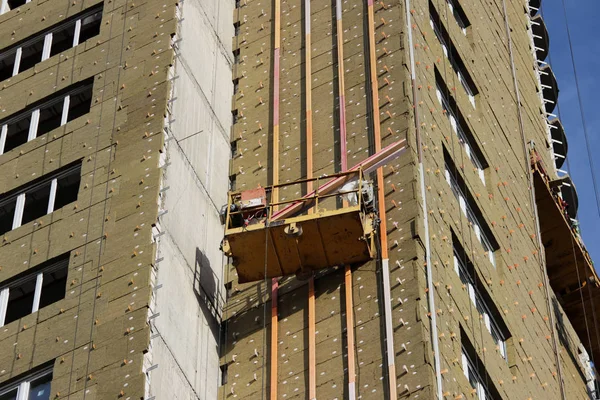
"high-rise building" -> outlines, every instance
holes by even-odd
[[[595,395],[593,357],[599,357],[593,304],[599,281],[576,228],[577,197],[573,183],[561,168],[568,147],[562,125],[553,113],[559,90],[551,68],[545,61],[549,38],[537,2],[499,0],[485,3],[454,0],[340,0],[336,1],[240,0],[233,18],[236,26],[234,80],[231,183],[239,194],[230,195],[224,250],[231,262],[225,274],[227,300],[223,315],[222,398],[337,399],[437,398],[452,399],[588,398]]]
[[[223,259],[218,247],[223,234],[218,211],[227,198],[231,124],[233,0],[172,1],[96,0],[45,1],[1,0],[0,27],[0,399],[215,399],[219,380],[219,336]]]
[[[561,168],[567,154],[567,136],[554,111],[559,87],[547,63],[548,37],[537,1],[495,0],[487,3],[458,0],[221,0],[181,1],[135,0],[47,1],[0,0],[0,400],[99,399],[446,399],[597,398],[593,360],[600,357],[595,305],[600,283],[577,228],[577,196],[573,182]]]

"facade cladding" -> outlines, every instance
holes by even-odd
[[[591,298],[579,295],[599,285],[584,247],[569,222],[576,217],[576,195],[571,180],[558,172],[567,151],[562,124],[551,115],[558,91],[551,69],[543,63],[548,44],[542,18],[535,14],[540,2],[500,0],[484,3],[453,0],[386,1],[212,0],[200,1],[134,0],[0,0],[0,399],[72,399],[437,398],[587,398],[594,395],[594,374],[588,359],[600,354],[595,333],[585,337],[586,316],[594,311]],[[239,283],[233,258],[223,255],[222,205],[228,203],[228,189],[249,190],[342,172],[403,139],[407,150],[371,174],[378,217],[373,257],[369,262],[322,269],[308,280],[293,276]],[[310,183],[274,190],[275,200],[290,201],[309,192]],[[322,210],[346,203],[323,200]]]
[[[222,232],[218,211],[227,198],[231,124],[233,1],[218,0],[197,2],[109,0],[1,1],[0,24],[0,399],[134,399],[217,398],[219,375],[219,329],[224,258],[219,249]]]

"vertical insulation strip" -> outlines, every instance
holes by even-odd
[[[279,182],[279,119],[280,85],[280,50],[281,40],[280,36],[281,20],[281,7],[280,0],[274,0],[274,46],[273,63],[274,67],[273,98],[273,113],[272,164],[272,184],[276,186]],[[271,353],[270,362],[270,400],[277,400],[278,372],[278,287],[278,282],[277,278],[273,278],[271,284],[271,338],[270,349]],[[279,188],[273,188],[272,193],[272,202],[278,202]]]
[[[388,388],[391,399],[397,399],[395,360],[395,355],[393,337],[393,331],[391,315],[391,300],[390,296],[391,288],[389,281],[389,260],[387,240],[386,213],[384,187],[383,170],[381,167],[377,169],[378,202],[379,218],[381,222],[380,227],[380,245],[382,262],[383,286],[385,301],[384,307],[386,316],[385,321],[386,325],[385,329],[386,333],[388,372]],[[380,151],[382,144],[380,127],[379,108],[379,100],[376,53],[375,44],[375,29],[373,0],[367,0],[368,10],[369,47],[370,71],[373,110],[372,111],[375,151],[376,153]]]
[[[339,103],[340,139],[340,146],[341,168],[342,172],[346,172],[348,168],[347,161],[347,143],[346,120],[345,94],[344,59],[344,55],[343,48],[344,44],[343,37],[342,10],[342,4],[341,0],[336,0],[336,12],[337,34],[338,75],[339,97]]]
[[[311,21],[311,15],[310,0],[305,0],[305,66],[306,112],[306,175],[307,179],[311,179],[313,176],[313,151],[312,146],[313,138],[312,103],[312,66]],[[307,192],[311,192],[313,189],[313,182],[307,182]]]
[[[277,305],[278,301],[278,280],[273,277],[271,288],[271,345],[271,351],[270,364],[271,368],[270,383],[270,400],[277,400],[277,392],[278,372],[277,363],[278,353],[277,349],[278,337],[278,309]]]
[[[345,268],[345,287],[346,289],[345,294],[347,331],[348,365],[348,400],[356,400],[356,391],[355,387],[356,383],[355,360],[355,354],[354,350],[355,346],[354,335],[353,299],[352,293],[353,287],[352,282],[351,267],[347,265]]]
[[[306,178],[310,180],[313,176],[313,132],[312,109],[312,54],[311,31],[311,15],[310,0],[305,0],[305,71],[306,113]],[[316,323],[315,304],[314,277],[309,278],[308,307],[308,342],[309,400],[316,400]],[[307,184],[307,192],[310,193],[313,189],[313,182],[308,181]]]
[[[341,0],[336,0],[336,23],[338,70],[338,85],[340,144],[340,153],[341,169],[344,173],[348,169],[347,162],[346,112],[345,107],[345,90],[344,71],[343,40],[342,7]],[[345,285],[346,289],[345,294],[346,316],[347,347],[348,377],[348,399],[353,400],[356,398],[355,344],[354,333],[353,298],[352,270],[350,266],[345,266]]]

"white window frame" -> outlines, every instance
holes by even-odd
[[[474,364],[466,354],[464,347],[461,351],[461,361],[464,375],[471,386],[471,377],[476,381],[476,386],[473,388],[476,389],[477,395],[479,400],[484,400],[488,398],[488,391],[482,379],[477,372]]]
[[[8,0],[1,0],[0,5],[0,15],[1,15],[11,10],[8,7]],[[32,0],[26,0],[25,4],[26,3],[28,3]]]
[[[5,320],[8,309],[8,304],[10,293],[11,287],[6,287],[0,290],[0,327],[3,327],[5,324]],[[41,271],[35,276],[36,284],[34,295],[34,298],[31,311],[28,315],[29,315],[38,311],[41,297],[41,292],[43,284],[43,275],[44,271]]]
[[[5,388],[0,387],[0,396],[11,392],[12,391],[17,390],[16,400],[28,400],[30,394],[31,384],[32,382],[48,375],[53,375],[53,370],[52,366],[48,366],[40,371],[29,375],[20,380],[9,385]]]
[[[445,178],[452,190],[459,203],[459,207],[461,211],[471,224],[475,234],[475,236],[487,253],[488,259],[493,266],[496,267],[495,255],[493,248],[474,213],[468,204],[465,196],[455,179],[450,172],[446,165],[444,173]]]
[[[57,263],[53,263],[44,268],[34,275],[26,276],[14,283],[0,288],[0,327],[4,327],[6,320],[6,315],[8,311],[8,306],[11,288],[18,287],[23,283],[34,280],[35,278],[36,284],[34,294],[34,298],[31,311],[28,315],[32,314],[39,311],[40,302],[42,293],[43,283],[43,277],[44,273],[53,272],[65,266],[59,260]],[[68,259],[64,260],[68,263]]]
[[[14,217],[11,230],[19,228],[22,224],[27,194],[32,192],[34,190],[49,184],[50,186],[50,192],[47,207],[47,215],[55,211],[54,210],[58,185],[58,180],[81,168],[81,164],[77,164],[56,174],[51,178],[42,181],[35,185],[26,187],[19,193],[15,195],[11,195],[8,200],[10,200],[16,197]],[[4,199],[0,199],[0,204],[6,204]]]
[[[99,12],[103,12],[103,8],[94,7],[88,11],[82,14],[78,19],[68,21],[65,23],[57,26],[49,32],[40,34],[32,37],[16,48],[15,61],[12,75],[13,77],[24,71],[20,71],[20,65],[22,54],[22,48],[38,40],[43,37],[44,41],[41,58],[39,62],[49,59],[53,42],[53,32],[60,31],[73,25],[75,26],[73,42],[71,47],[75,47],[80,44],[81,30],[83,20],[94,15]],[[0,15],[7,11],[8,5],[8,0],[0,0],[2,2],[0,8]],[[26,0],[27,3],[32,0]]]
[[[454,267],[455,271],[462,283],[466,286],[469,297],[475,308],[478,312],[482,314],[484,325],[499,348],[500,355],[507,361],[506,341],[503,334],[491,315],[492,315],[486,303],[481,295],[474,286],[474,282],[472,278],[469,274],[467,268],[457,255],[455,250],[453,255],[454,259]],[[463,281],[461,274],[465,277]]]
[[[485,175],[482,162],[479,159],[473,149],[465,133],[459,124],[456,116],[453,110],[451,110],[448,100],[444,98],[441,90],[438,85],[436,89],[436,95],[441,105],[446,111],[446,115],[454,132],[456,133],[469,159],[477,170],[477,174],[484,185],[486,184]]]
[[[49,100],[43,103],[38,107],[31,111],[30,118],[30,123],[27,140],[29,142],[37,138],[41,111],[45,107],[55,104],[57,99],[50,98]],[[70,101],[72,96],[83,92],[90,87],[87,85],[82,85],[68,92],[63,98],[63,106],[60,126],[64,126],[68,122]],[[5,148],[8,131],[8,126],[12,123],[27,115],[27,113],[18,114],[14,117],[6,120],[0,127],[0,155],[5,154]]]
[[[454,18],[462,32],[465,36],[467,31],[466,28],[466,23],[460,17],[455,14],[454,5],[452,4],[452,0],[446,0],[449,8]]]

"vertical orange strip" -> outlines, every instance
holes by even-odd
[[[280,87],[280,17],[280,0],[275,0],[274,15],[274,61],[273,106],[273,143],[272,156],[273,160],[272,171],[272,184],[276,186],[279,182],[279,109]],[[270,400],[276,400],[278,391],[278,313],[278,281],[275,277],[271,283],[271,339],[270,348],[271,352],[270,365]],[[275,187],[272,192],[272,202],[277,202],[279,189]],[[275,212],[278,207],[274,207]]]
[[[308,310],[309,317],[308,326],[309,358],[309,400],[316,400],[316,327],[315,302],[314,277],[311,277],[309,281]]]
[[[344,59],[343,44],[342,4],[341,0],[336,0],[336,23],[338,70],[338,86],[340,133],[340,154],[341,168],[342,172],[346,172],[348,168],[347,161],[347,148],[345,94]],[[354,333],[353,300],[352,271],[350,266],[345,266],[345,283],[346,289],[345,293],[347,350],[348,374],[348,396],[349,400],[354,400],[356,396],[355,343]]]
[[[377,66],[375,43],[375,34],[374,13],[373,0],[367,0],[368,8],[368,18],[370,61],[370,70],[372,94],[374,134],[375,152],[381,151],[381,137],[379,111],[379,102]],[[383,169],[381,167],[377,169],[378,201],[378,206],[380,222],[380,230],[379,228],[380,240],[381,258],[383,263],[387,263],[389,258],[387,240],[386,211],[384,189]],[[397,399],[396,377],[395,364],[393,361],[396,354],[392,354],[387,356],[391,358],[392,362],[388,362],[388,378],[390,399]],[[390,337],[386,337],[387,342],[394,340]],[[388,346],[393,349],[394,346]]]
[[[312,109],[312,60],[311,27],[311,15],[310,0],[305,0],[305,81],[306,105],[306,178],[309,179],[313,178],[313,132]],[[308,384],[309,388],[309,400],[316,400],[316,321],[315,306],[314,277],[310,277],[309,282],[308,305],[308,358],[309,380]],[[307,193],[313,192],[313,182],[308,181],[307,184]],[[308,213],[312,212],[311,208]]]
[[[348,363],[348,368],[349,400],[353,400],[356,399],[356,395],[355,382],[356,378],[355,363],[355,354],[354,350],[355,346],[354,333],[353,300],[352,292],[353,288],[352,283],[351,266],[345,266],[345,287],[346,289],[345,294],[346,312],[347,334],[347,341],[348,353],[347,357]]]

